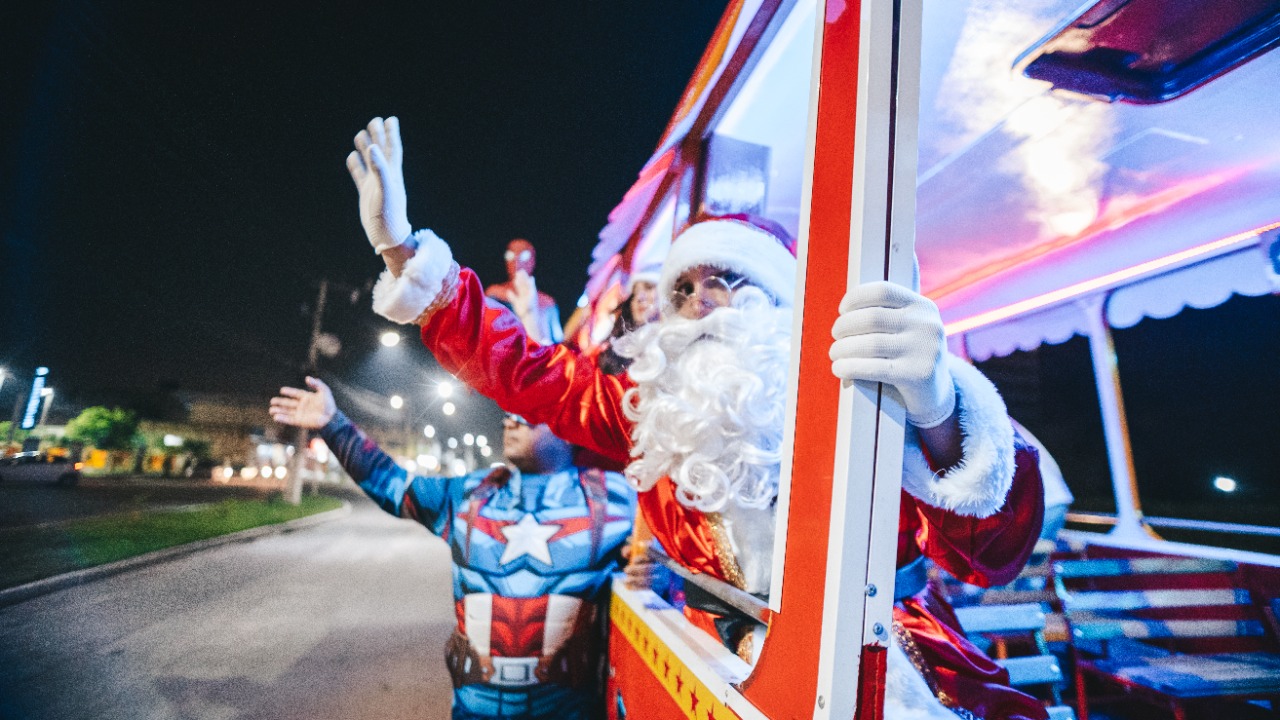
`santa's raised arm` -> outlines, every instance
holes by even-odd
[[[689,226],[674,240],[658,284],[661,317],[620,342],[617,351],[634,359],[627,374],[612,377],[564,346],[541,346],[529,340],[518,318],[497,302],[487,302],[475,273],[456,264],[448,245],[428,229],[410,233],[405,202],[398,123],[376,118],[358,136],[347,165],[360,191],[361,223],[387,268],[374,289],[374,310],[392,321],[421,325],[423,342],[445,369],[510,412],[550,426],[557,436],[628,464],[627,476],[640,491],[639,505],[650,528],[672,557],[688,567],[762,596],[769,587],[796,265],[791,243],[775,231],[740,219],[711,218]],[[888,283],[870,283],[853,289],[842,301],[830,352],[836,377],[887,383],[902,396],[908,420],[897,564],[908,569],[925,555],[963,581],[987,586],[1010,581],[1026,562],[1038,536],[1044,505],[1034,452],[1017,440],[996,389],[977,370],[947,354],[938,308],[917,292]],[[1040,703],[1007,687],[1007,677],[954,627],[928,607],[924,584],[901,595],[894,611],[898,643],[924,664],[916,671],[901,652],[890,652],[889,708],[916,701],[898,692],[928,684],[935,716],[955,718],[942,704],[984,717],[1044,718]],[[689,606],[688,618],[749,657],[759,650],[749,626],[714,622],[715,613]]]

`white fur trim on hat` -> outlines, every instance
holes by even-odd
[[[411,239],[417,243],[416,253],[405,265],[399,277],[395,277],[388,269],[382,273],[373,290],[373,308],[375,312],[396,323],[407,324],[414,322],[439,296],[453,263],[450,247],[432,231],[424,229],[416,232]]]
[[[664,262],[658,288],[660,298],[669,297],[677,278],[688,269],[699,266],[709,266],[740,274],[769,294],[783,307],[791,307],[794,302],[796,260],[777,238],[763,230],[738,220],[706,220],[690,226],[676,238]]]
[[[962,458],[957,465],[943,473],[935,473],[930,467],[920,446],[917,430],[908,429],[909,438],[904,457],[903,488],[922,502],[966,516],[987,517],[1001,510],[1012,485],[1015,469],[1014,432],[1006,407],[994,385],[974,367],[963,361],[948,355],[949,367],[957,390],[957,408],[962,435]]]
[[[633,273],[627,278],[626,287],[626,293],[628,296],[632,294],[637,283],[644,282],[657,286],[661,278],[661,271],[660,267],[646,267]]]

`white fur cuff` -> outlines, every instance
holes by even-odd
[[[375,312],[396,323],[405,324],[413,323],[433,304],[443,291],[445,282],[453,265],[453,259],[449,246],[432,231],[424,229],[416,232],[412,238],[417,241],[417,252],[406,264],[398,279],[388,270],[382,273],[373,290],[373,308]]]
[[[903,488],[915,497],[930,505],[952,511],[962,516],[987,517],[1001,510],[1012,483],[1015,470],[1014,433],[1005,405],[994,385],[975,368],[961,360],[949,356],[949,367],[957,390],[957,408],[962,435],[962,458],[958,464],[944,473],[934,473],[928,464],[915,431],[908,431],[914,441],[908,443],[904,457]]]

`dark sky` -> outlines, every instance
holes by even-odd
[[[28,376],[37,363],[51,367],[51,383],[66,400],[173,384],[187,390],[259,393],[296,379],[310,324],[303,312],[322,276],[359,287],[381,269],[359,226],[355,189],[343,165],[354,135],[373,115],[399,115],[404,136],[410,221],[432,228],[453,244],[455,256],[490,282],[505,278],[500,256],[507,239],[524,235],[539,247],[539,285],[568,310],[581,292],[595,235],[651,153],[723,9],[723,3],[688,0],[625,2],[416,2],[384,7],[366,3],[314,3],[301,13],[274,9],[275,4],[157,2],[103,3],[68,1],[8,4],[0,13],[0,148],[0,228],[3,232],[0,363]],[[355,308],[336,305],[329,325],[347,347],[344,366],[359,366],[385,323],[372,314],[364,297]],[[11,406],[18,382],[0,388],[0,409]]]

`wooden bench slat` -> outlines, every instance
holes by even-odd
[[[1122,637],[1139,639],[1146,638],[1201,638],[1224,637],[1253,637],[1265,635],[1265,631],[1261,623],[1253,620],[1158,620],[1118,619],[1105,620],[1074,621],[1071,626],[1073,638],[1080,640],[1105,640]]]
[[[994,605],[1009,605],[1033,603],[1042,604],[1052,602],[1058,598],[1051,587],[1041,590],[1011,590],[999,588],[986,591],[981,597],[980,604],[985,606]]]
[[[1076,720],[1076,715],[1074,709],[1069,706],[1061,705],[1056,706],[1047,707],[1048,713],[1048,720]]]
[[[1236,563],[1228,561],[1197,558],[1121,558],[1059,561],[1053,564],[1054,575],[1059,578],[1075,579],[1093,577],[1113,577],[1129,575],[1217,573],[1230,573],[1236,571]]]
[[[995,661],[1009,672],[1010,684],[1015,687],[1030,685],[1053,684],[1062,683],[1064,679],[1060,664],[1057,658],[1051,655],[1040,655],[1003,659]]]
[[[1099,668],[1132,682],[1181,698],[1217,696],[1227,694],[1261,694],[1280,693],[1280,654],[1268,653],[1225,653],[1209,655],[1175,655],[1124,666],[1104,662],[1096,663]]]
[[[1035,632],[1043,629],[1046,619],[1046,613],[1038,603],[1027,603],[1015,605],[979,605],[955,609],[957,618],[966,633]]]
[[[1246,590],[1223,588],[1219,589],[1176,589],[1120,591],[1093,591],[1068,593],[1063,599],[1064,608],[1069,611],[1088,611],[1107,610],[1120,611],[1153,608],[1166,608],[1245,605],[1250,603],[1250,593]]]

